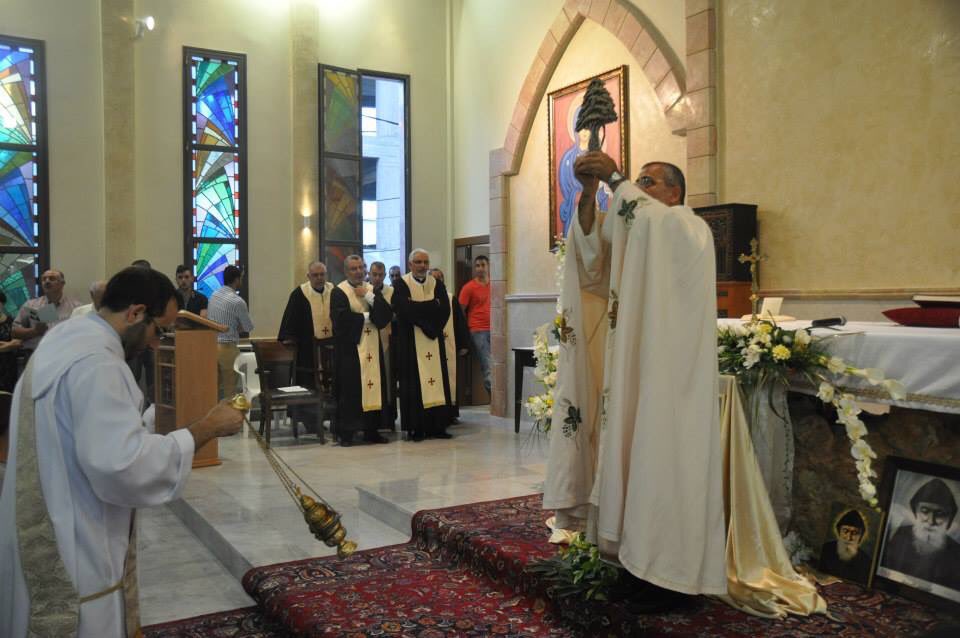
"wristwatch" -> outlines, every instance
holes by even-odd
[[[616,170],[614,170],[607,181],[607,183],[611,190],[616,190],[617,186],[622,182],[626,180],[626,177],[624,176]]]

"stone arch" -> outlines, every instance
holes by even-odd
[[[680,57],[669,45],[649,19],[629,0],[567,0],[544,37],[522,85],[502,147],[490,151],[490,216],[492,413],[501,417],[507,413],[507,339],[505,303],[508,207],[507,179],[518,173],[526,142],[548,84],[569,43],[585,20],[594,20],[620,40],[631,53],[652,85],[673,133],[687,136],[687,159],[688,204],[695,206],[716,203],[716,146],[715,97],[716,73],[714,0],[686,0],[687,44],[685,69]]]

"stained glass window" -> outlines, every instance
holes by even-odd
[[[44,91],[43,43],[37,41],[0,36],[0,288],[7,298],[4,310],[8,314],[15,314],[24,301],[38,294],[39,269],[48,263],[46,141]]]
[[[184,159],[186,196],[185,233],[185,255],[187,262],[193,264],[198,290],[208,296],[223,285],[223,271],[229,264],[246,268],[245,177],[246,151],[245,128],[245,55],[185,48],[185,155]]]
[[[343,267],[339,261],[349,254],[362,254],[368,261],[381,261],[406,268],[406,254],[410,241],[409,76],[319,66],[319,81],[321,94],[320,131],[320,254],[334,280]]]

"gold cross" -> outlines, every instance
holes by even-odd
[[[435,384],[435,381],[432,377],[428,379],[428,382],[431,386]]]
[[[366,356],[366,359],[369,363],[372,359],[372,355],[368,353]]]
[[[371,331],[369,328],[366,328],[364,331],[365,334],[368,335],[372,332]]]
[[[428,360],[432,360],[433,355],[431,354],[433,353],[428,352],[425,356]]]
[[[374,386],[373,382],[369,380],[368,379],[367,387],[370,389],[372,389]]]
[[[752,315],[751,320],[753,323],[757,321],[759,298],[758,293],[759,289],[758,280],[758,266],[759,262],[767,260],[768,256],[758,252],[759,241],[755,236],[750,242],[751,251],[750,254],[742,254],[738,257],[739,263],[750,263],[751,283],[751,297]]]
[[[327,327],[325,327],[322,329],[322,333],[325,335],[328,334],[329,330]]]

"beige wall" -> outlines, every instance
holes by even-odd
[[[86,302],[89,282],[102,276],[104,265],[104,240],[103,107],[101,87],[99,0],[77,0],[66,3],[55,0],[8,0],[3,3],[1,33],[43,40],[46,44],[49,151],[51,243],[50,247],[51,265],[64,271],[67,278],[67,293]]]
[[[875,0],[867,2],[723,0],[719,10],[722,95],[721,199],[759,204],[761,247],[771,257],[760,270],[763,289],[836,289],[960,286],[960,182],[957,178],[960,151],[960,4],[953,0]]]
[[[685,139],[671,134],[653,88],[622,42],[596,22],[587,20],[580,28],[570,43],[547,87],[547,93],[625,64],[629,66],[629,98],[630,168],[631,176],[635,175],[643,163],[656,159],[672,162],[683,168],[686,154]],[[525,150],[519,173],[508,180],[510,192],[510,212],[508,230],[508,294],[547,292],[554,292],[555,258],[547,249],[549,232],[547,101],[545,96],[539,107]]]

